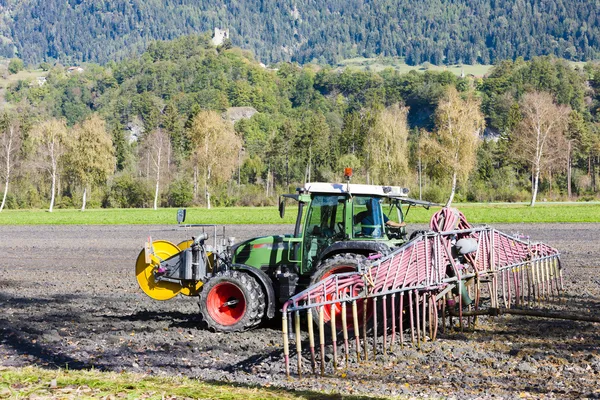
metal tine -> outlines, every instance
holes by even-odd
[[[519,289],[519,304],[520,306],[524,306],[525,302],[525,280],[524,265],[520,265],[518,268],[518,272],[517,277],[518,275]]]
[[[442,324],[442,333],[445,334],[446,328],[446,299],[444,295],[440,300],[441,304]]]
[[[512,283],[513,279],[512,274],[512,270],[508,268],[507,273],[507,279],[508,299],[508,308],[512,308],[512,300],[513,290]]]
[[[383,356],[387,355],[387,303],[387,296],[384,295],[382,301],[383,299]]]
[[[344,300],[341,305],[341,316],[343,335],[344,344],[345,362],[345,368],[348,368],[349,351],[348,336],[347,322],[346,307],[346,303]]]
[[[377,337],[378,333],[377,318],[377,297],[373,297],[373,357],[374,361],[376,359],[377,351]]]
[[[439,327],[439,317],[438,317],[440,310],[441,306],[443,306],[443,299],[437,300],[436,300],[434,295],[434,316],[435,320],[434,329],[433,340],[436,340]]]
[[[534,262],[533,275],[533,283],[534,301],[536,304],[539,300],[539,260],[536,259]]]
[[[392,325],[391,329],[392,331],[390,347],[390,351],[393,351],[395,343],[396,333],[396,307],[395,303],[396,295],[394,292],[391,297],[391,319]]]
[[[316,368],[315,345],[314,334],[313,317],[312,310],[308,308],[307,313],[307,321],[309,340],[309,344],[311,356],[311,362],[312,370],[313,374],[316,374]]]
[[[548,258],[546,258],[545,261],[546,280],[547,294],[547,298],[549,301],[552,296],[551,275],[551,266],[550,261],[552,261]]]
[[[537,274],[538,266],[537,268],[538,261],[537,259],[533,261],[532,268],[532,288],[533,300],[532,302],[533,304],[537,303],[538,295],[537,278]]]
[[[561,292],[561,288],[562,290],[561,284],[559,281],[560,272],[559,265],[559,261],[557,257],[554,257],[553,260],[554,274],[554,278],[556,289],[558,299],[560,300]]]
[[[472,285],[468,285],[467,288],[469,297],[472,299],[473,297],[472,289]],[[467,326],[470,327],[471,327],[472,321],[470,314],[468,317],[467,315]],[[468,306],[468,311],[472,311],[472,306],[470,303]]]
[[[298,376],[302,379],[302,347],[301,343],[300,320],[300,311],[295,311],[295,338],[296,344],[297,358]]]
[[[545,269],[544,267],[545,273],[545,278],[546,284],[545,282],[547,294],[546,295],[547,300],[549,300],[551,296],[551,287],[550,282],[551,284],[550,275],[550,268],[549,261],[550,261],[547,257],[544,261]]]
[[[421,312],[422,318],[422,341],[424,342],[426,341],[427,327],[427,320],[426,315],[428,314],[427,305],[427,299],[426,301],[427,292],[424,292],[421,304],[422,304],[422,314]]]
[[[415,317],[416,335],[417,341],[416,343],[418,348],[420,349],[420,342],[421,338],[420,325],[419,294],[415,289],[413,293],[415,304]]]
[[[429,294],[428,298],[429,318],[429,335],[432,341],[435,340],[435,336],[434,323],[438,323],[435,321],[435,317],[437,316],[435,307],[437,304],[435,300],[435,296],[430,293]]]
[[[459,292],[458,290],[459,296],[458,294],[459,310],[459,322],[460,332],[463,332],[463,322],[462,307],[463,309],[462,302],[462,294],[461,296],[462,290],[462,282],[460,279],[458,282]]]
[[[290,378],[289,352],[288,331],[287,316],[287,312],[284,312],[282,316],[282,330],[284,349],[284,354],[286,374],[287,378]]]
[[[549,269],[549,277],[548,275],[550,293],[551,299],[554,300],[555,298],[555,290],[554,271],[554,258],[552,258],[548,260],[549,264],[548,271]]]
[[[527,301],[528,305],[531,305],[532,301],[532,293],[533,273],[533,262],[529,262],[527,265],[527,282],[528,290]]]
[[[519,278],[520,276],[518,267],[514,268],[513,269],[513,281],[515,289],[515,305],[518,306],[520,305],[520,285]]]
[[[408,292],[409,306],[410,321],[411,335],[411,341],[414,346],[415,343],[414,325],[413,310],[413,303],[412,292]]]
[[[368,361],[369,357],[368,356],[368,351],[367,330],[367,322],[368,324],[367,318],[368,298],[363,299],[363,347],[364,361]]]
[[[359,323],[358,319],[357,302],[358,301],[354,300],[352,302],[352,309],[353,321],[355,340],[355,345],[357,362],[360,362],[360,340]]]
[[[505,278],[505,272],[503,269],[500,273],[501,282],[502,296],[502,297],[504,304],[505,307],[509,308],[507,301],[506,295]]]
[[[545,270],[545,260],[541,259],[540,261],[539,259],[540,265],[540,274],[541,298],[540,300],[544,301],[546,297]]]
[[[398,315],[399,321],[400,344],[400,346],[403,350],[404,346],[404,328],[403,324],[404,304],[404,293],[403,291],[400,295],[399,311]]]
[[[491,307],[495,307],[495,302],[493,288],[493,276],[489,282],[487,282],[487,285],[490,298],[490,303]]]
[[[320,358],[321,358],[320,362],[321,376],[324,376],[325,370],[325,342],[324,319],[324,307],[323,305],[319,307],[319,328],[320,350]]]
[[[332,338],[333,356],[333,364],[334,372],[337,368],[337,342],[336,319],[336,309],[335,307],[336,303],[332,303],[330,307],[331,313],[330,320],[331,334]]]
[[[476,277],[475,286],[475,305],[474,307],[476,311],[479,310],[479,306],[481,298],[481,285],[480,281],[479,276]],[[476,328],[478,319],[477,320],[477,316],[475,316],[473,322],[474,329]]]

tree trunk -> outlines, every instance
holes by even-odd
[[[422,170],[421,157],[419,154],[418,165],[418,172],[419,190],[419,200],[422,200]]]
[[[591,182],[592,190],[595,194],[597,192],[596,177],[596,167],[595,169],[596,164],[596,160],[594,158],[591,162],[590,171],[591,169]]]
[[[51,190],[51,197],[49,209],[49,212],[52,212],[55,200],[56,184],[56,169],[54,165],[52,169],[52,174],[51,179],[52,177]]]
[[[159,191],[159,182],[157,179],[155,189],[155,193],[153,207],[154,210],[157,210],[157,202]]]
[[[194,166],[193,177],[193,196],[194,200],[197,200],[198,196],[198,170],[197,165]]]
[[[270,163],[267,171],[266,180],[266,196],[268,199],[269,195],[269,187],[270,173],[271,175],[270,168]]]
[[[208,184],[210,179],[211,174],[211,170],[210,166],[207,170],[207,175],[205,181],[205,197],[207,205],[207,209],[211,209],[210,195],[209,188]]]
[[[160,173],[161,161],[162,145],[161,145],[158,150],[157,160],[155,164],[156,166],[156,182],[155,191],[154,202],[153,206],[154,210],[157,210],[157,204],[159,191]]]
[[[9,176],[8,173],[6,179],[5,184],[5,188],[3,196],[2,202],[0,205],[0,212],[2,211],[5,205],[8,190],[9,180]]]
[[[84,190],[82,200],[82,206],[81,211],[85,211],[86,204],[87,192],[87,187],[85,187]]]
[[[530,204],[531,207],[534,207],[536,200],[538,190],[539,180],[540,171],[539,167],[535,167],[535,176],[533,181],[532,192],[532,198]]]
[[[6,149],[6,174],[5,187],[3,195],[2,203],[0,205],[0,212],[2,211],[5,205],[6,201],[9,183],[10,177],[10,170],[11,165],[10,160],[12,149],[12,143],[13,131],[11,126],[8,142]]]
[[[572,195],[571,178],[571,141],[568,141],[568,145],[567,164],[567,186],[568,200],[571,200]]]
[[[452,182],[452,186],[451,193],[445,207],[450,207],[453,201],[455,195],[457,180],[457,174],[455,171],[453,174]]]

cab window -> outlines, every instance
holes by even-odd
[[[355,238],[383,238],[385,233],[384,225],[388,218],[382,213],[381,200],[380,198],[368,196],[355,196],[353,202],[353,234]]]

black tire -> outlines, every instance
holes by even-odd
[[[359,266],[365,261],[366,257],[364,255],[347,253],[345,254],[339,254],[332,257],[321,262],[317,269],[310,278],[310,282],[311,286],[316,283],[332,275],[339,273],[350,272],[358,270]],[[346,316],[347,314],[348,328],[349,330],[353,330],[352,319],[352,311],[351,307],[347,307]],[[324,322],[326,323],[330,321],[331,317],[331,311],[326,307],[324,311]],[[313,321],[318,324],[319,316],[319,312],[317,308],[313,308],[312,311],[313,317]],[[336,314],[336,325],[341,327],[341,317],[337,313],[342,311],[338,311]],[[359,305],[359,320],[362,320],[362,306]]]
[[[265,296],[259,284],[255,278],[243,272],[229,270],[217,273],[203,285],[199,297],[200,315],[205,326],[212,331],[219,332],[240,332],[255,328],[261,321],[265,312]],[[223,305],[228,302],[232,304]]]

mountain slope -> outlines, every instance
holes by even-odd
[[[0,27],[1,34],[13,43],[0,45],[1,55],[12,56],[15,47],[18,56],[29,62],[38,62],[48,58],[56,58],[72,62],[81,61],[107,62],[141,50],[152,40],[169,39],[186,34],[211,31],[216,27],[229,28],[233,44],[251,50],[265,63],[284,60],[334,62],[343,58],[380,55],[405,57],[408,63],[488,63],[502,59],[551,54],[574,60],[589,60],[600,54],[600,10],[594,0],[384,0],[374,1],[352,0],[282,0],[275,2],[263,0],[227,0],[220,2],[204,0],[0,0],[4,19]]]

